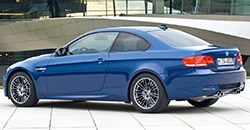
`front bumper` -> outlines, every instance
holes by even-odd
[[[7,96],[8,95],[7,92],[7,80],[6,73],[3,77],[3,85],[4,95]]]

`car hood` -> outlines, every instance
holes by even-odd
[[[36,56],[29,58],[23,61],[34,61],[38,60],[47,59],[49,56],[50,58],[52,54],[45,54],[37,56]]]
[[[9,71],[18,70],[16,69],[26,70],[30,71],[37,66],[42,66],[47,64],[52,55],[53,54],[43,54],[45,55],[41,55],[29,58],[22,61],[20,61],[11,65],[7,70],[7,74]]]

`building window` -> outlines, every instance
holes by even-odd
[[[47,50],[40,50],[30,51],[14,52],[0,52],[0,66],[7,66],[22,60],[24,60],[31,57],[36,56],[43,54],[51,53],[55,51],[55,49],[49,49]]]

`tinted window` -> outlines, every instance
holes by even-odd
[[[86,36],[78,40],[69,46],[69,53],[72,55],[80,54],[99,53],[105,53],[109,52],[110,49],[112,45],[118,34],[118,32],[106,32],[102,33],[97,33],[89,35]]]
[[[114,46],[112,48],[111,52],[119,52],[136,51],[144,51],[148,48],[150,44],[145,40],[140,37],[137,36],[132,34],[126,33],[120,33],[114,44]]]
[[[210,45],[209,43],[196,37],[189,34],[185,33],[181,31],[170,29],[166,29],[168,30],[162,31],[163,30],[149,32],[149,34],[150,34],[155,37],[167,44],[171,46],[178,47],[186,47],[199,46]]]

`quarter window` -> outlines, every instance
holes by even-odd
[[[111,52],[119,52],[136,51],[145,51],[150,45],[146,40],[142,39],[142,38],[132,34],[126,33],[120,33],[113,46],[111,50]]]
[[[88,35],[78,40],[69,46],[68,50],[70,55],[84,54],[97,53],[108,53],[112,45],[118,34],[118,32],[104,32],[102,33],[97,33]]]

